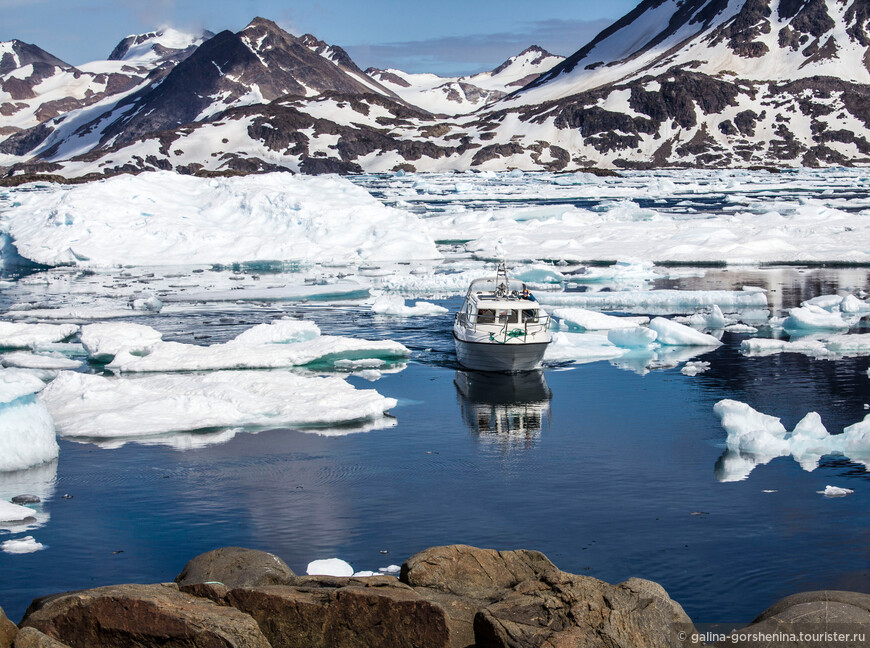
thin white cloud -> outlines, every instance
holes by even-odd
[[[579,49],[610,24],[612,20],[596,20],[592,21],[552,19],[530,23],[526,29],[520,31],[448,37],[380,44],[349,45],[345,47],[360,67],[397,68],[409,72],[435,72],[443,75],[464,74],[491,69],[531,45],[537,45],[553,53],[568,56]]]

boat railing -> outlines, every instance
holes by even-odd
[[[462,327],[478,333],[478,324],[480,324],[482,332],[489,333],[489,341],[501,343],[506,343],[509,339],[522,338],[523,342],[530,336],[548,330],[550,323],[550,315],[539,316],[535,321],[519,322],[497,322],[489,321],[481,323],[477,321],[477,316],[472,318],[466,313],[460,312],[455,315],[455,322]]]

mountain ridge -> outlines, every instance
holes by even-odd
[[[433,74],[427,87],[444,97],[453,91],[478,100],[472,112],[448,115],[437,106],[412,101],[408,91],[424,87],[420,80],[398,70],[360,70],[343,49],[320,41],[314,35],[292,36],[267,19],[256,18],[240,32],[223,32],[198,46],[191,55],[103,112],[72,111],[0,141],[1,175],[14,176],[38,170],[73,177],[162,168],[200,174],[283,170],[302,173],[498,170],[644,169],[662,167],[706,167],[870,165],[870,35],[870,3],[863,0],[646,0],[565,59],[548,64],[547,53],[534,45],[487,73],[452,79],[448,88]],[[534,80],[520,72],[539,63]]]

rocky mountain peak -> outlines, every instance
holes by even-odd
[[[0,75],[4,75],[16,69],[33,64],[43,64],[49,66],[55,66],[65,70],[74,69],[71,65],[52,55],[37,46],[14,39],[0,43]]]

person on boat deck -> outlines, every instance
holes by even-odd
[[[526,285],[524,283],[521,295],[522,299],[530,301],[536,301],[534,297],[528,289]]]

